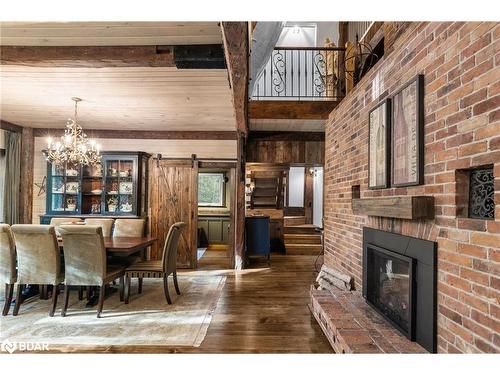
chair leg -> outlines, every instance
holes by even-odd
[[[57,304],[57,300],[59,292],[59,285],[53,285],[52,298],[52,303],[51,308],[49,312],[49,316],[52,317],[53,317],[56,309]]]
[[[138,294],[141,294],[142,292],[143,282],[143,278],[141,277],[139,278],[138,279]]]
[[[99,299],[97,313],[97,318],[100,318],[102,313],[104,300],[105,294],[105,286],[104,284],[100,286],[99,291]]]
[[[181,293],[179,287],[177,277],[177,273],[175,272],[177,271],[173,272],[173,276],[174,284],[177,295],[181,295]]]
[[[121,276],[119,280],[119,292],[120,302],[123,302],[124,300],[124,276]]]
[[[15,306],[13,312],[13,316],[17,316],[19,311],[20,306],[22,302],[21,300],[22,298],[22,294],[23,286],[22,284],[18,284],[17,286],[16,295]]]
[[[65,285],[64,288],[64,304],[61,312],[61,316],[65,318],[66,314],[69,298],[70,289],[68,285]],[[82,291],[80,286],[79,293]]]
[[[13,294],[14,284],[5,284],[5,301],[3,310],[2,314],[3,316],[7,315],[10,309],[10,305],[12,301]]]
[[[168,287],[168,276],[166,275],[165,274],[163,278],[164,292],[165,296],[168,304],[172,304],[172,302],[169,294]]]
[[[79,301],[83,300],[83,288],[84,288],[83,286],[79,286],[78,289],[78,299]]]
[[[127,304],[129,303],[130,289],[131,277],[127,275],[126,274],[124,282],[125,284],[125,304]]]

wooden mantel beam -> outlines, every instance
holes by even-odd
[[[88,67],[92,68],[113,67],[175,67],[173,52],[173,47],[169,46],[0,46],[1,53],[0,60],[1,65],[18,65],[40,67]]]
[[[248,131],[248,89],[249,67],[248,22],[222,22],[221,25],[226,61],[232,93],[238,132],[246,135]]]

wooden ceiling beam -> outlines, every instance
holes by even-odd
[[[83,129],[89,138],[120,139],[161,139],[190,140],[237,140],[237,132],[233,131],[153,131],[101,130]],[[61,136],[65,129],[60,128],[34,128],[34,137]]]
[[[23,128],[23,127],[20,126],[3,120],[0,120],[0,129],[12,132],[16,132],[21,133]]]
[[[0,65],[17,65],[37,67],[81,67],[92,68],[115,67],[175,67],[173,51],[173,46],[54,46],[0,46],[1,53],[0,60]]]
[[[229,76],[229,80],[232,91],[233,103],[236,119],[238,131],[246,136],[248,129],[248,89],[249,67],[248,22],[221,22],[224,49]]]
[[[264,141],[325,141],[325,132],[311,132],[289,131],[250,131],[248,138],[249,141],[255,140]]]
[[[271,100],[256,100],[250,101],[249,108],[249,117],[252,119],[291,119],[314,120],[323,120],[328,119],[329,115],[339,102],[335,101],[305,101]]]

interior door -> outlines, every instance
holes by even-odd
[[[161,259],[162,252],[166,236],[171,225],[177,222],[183,222],[187,225],[181,237],[178,251],[177,266],[181,268],[197,268],[197,246],[198,174],[198,161],[182,159],[176,160],[150,160],[150,219],[150,234],[158,238],[157,243],[151,249],[151,259]]]

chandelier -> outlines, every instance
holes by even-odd
[[[95,165],[101,162],[99,147],[94,140],[89,140],[81,127],[78,123],[78,104],[82,99],[74,97],[72,99],[75,103],[74,118],[67,121],[64,135],[55,143],[49,136],[48,141],[48,149],[43,151],[47,160],[51,163],[58,164],[71,163],[77,165]]]

